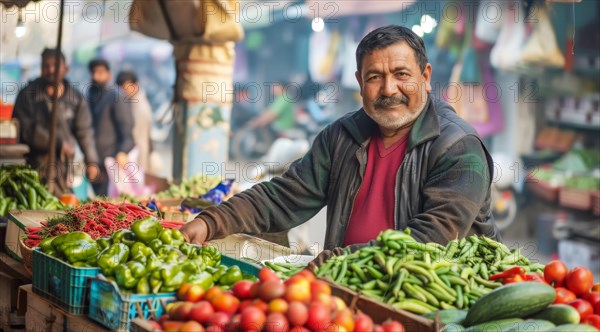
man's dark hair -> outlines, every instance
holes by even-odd
[[[58,56],[60,57],[62,61],[66,62],[65,56],[62,52],[55,48],[45,48],[42,53],[41,55],[42,59],[50,57],[54,57]]]
[[[362,68],[362,61],[365,55],[369,54],[375,50],[385,48],[400,41],[404,41],[414,50],[415,58],[422,73],[423,72],[428,62],[426,51],[423,39],[417,35],[410,29],[402,26],[394,25],[388,25],[374,30],[367,34],[360,42],[357,48],[356,53],[357,70],[360,72]]]
[[[116,82],[118,85],[122,85],[126,82],[128,81],[134,84],[138,82],[138,79],[136,74],[132,71],[122,71],[117,75]]]
[[[96,67],[101,66],[105,67],[108,71],[110,71],[110,67],[108,62],[106,60],[102,59],[95,59],[91,61],[90,61],[88,65],[88,68],[90,72],[94,72],[93,71]]]

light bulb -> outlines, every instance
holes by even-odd
[[[15,33],[16,37],[20,39],[21,38],[25,36],[26,32],[26,27],[23,21],[20,12],[19,14],[18,21],[15,29]]]

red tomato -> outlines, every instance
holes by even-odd
[[[594,292],[596,291],[587,294],[583,297],[582,298],[587,301],[592,305],[594,313],[597,315],[600,315],[600,292]]]
[[[581,299],[577,299],[575,300],[570,302],[567,304],[575,308],[579,313],[582,320],[583,320],[588,316],[593,314],[593,310],[591,304],[585,300]]]
[[[562,261],[558,260],[553,260],[545,266],[544,271],[544,279],[550,284],[554,286],[562,286],[564,281],[568,274],[568,270],[566,266]]]
[[[253,282],[246,280],[242,280],[233,285],[232,290],[233,294],[239,299],[242,300],[250,298],[250,290],[253,284]]]
[[[567,288],[572,291],[578,296],[583,296],[589,292],[593,285],[593,276],[592,272],[588,269],[584,267],[576,267],[571,270],[567,276],[566,281]]]
[[[265,267],[260,270],[259,273],[258,278],[259,276],[260,281],[264,282],[268,280],[275,280],[279,281],[280,279],[274,271],[270,269]]]
[[[556,294],[556,298],[554,302],[552,303],[557,304],[566,304],[576,299],[577,298],[575,294],[569,290],[565,288],[561,287],[557,287],[555,290]]]
[[[600,315],[593,314],[595,315],[590,315],[581,321],[581,323],[591,325],[598,329],[600,329]]]
[[[240,327],[245,331],[261,331],[266,321],[266,317],[265,313],[261,310],[255,307],[250,306],[245,309],[241,314]]]

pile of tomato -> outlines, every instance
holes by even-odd
[[[594,280],[592,272],[588,269],[584,267],[575,267],[569,271],[565,264],[559,260],[553,260],[545,266],[544,273],[544,278],[547,283],[555,287],[556,293],[556,299],[554,303],[559,304],[566,304],[575,308],[579,313],[581,318],[581,322],[592,325],[600,330],[600,284],[594,284]]]

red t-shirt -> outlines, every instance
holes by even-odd
[[[365,174],[359,191],[355,199],[352,212],[344,241],[345,246],[358,243],[365,243],[376,238],[379,233],[385,229],[394,228],[395,196],[395,181],[397,172],[401,165],[404,158],[408,139],[408,134],[388,148],[384,147],[381,136],[378,132],[372,138],[368,148],[368,156]]]

